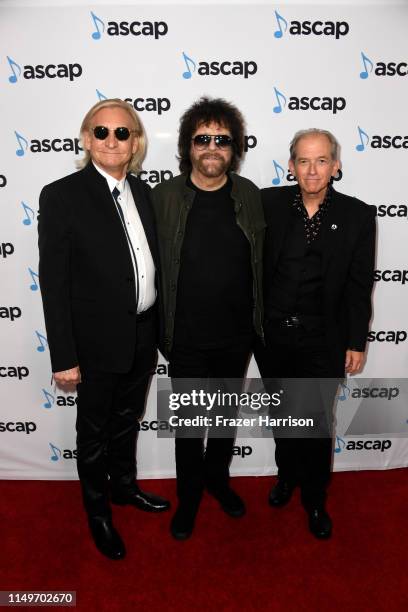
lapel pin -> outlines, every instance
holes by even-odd
[[[336,224],[332,224],[331,227],[332,230],[336,230],[337,229],[337,225]]]

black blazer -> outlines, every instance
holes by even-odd
[[[40,194],[39,235],[39,275],[52,368],[54,372],[72,368],[79,364],[95,369],[114,372],[125,372],[131,367],[136,344],[136,301],[134,271],[126,237],[107,182],[90,162],[84,169],[45,186]],[[127,177],[157,270],[159,266],[158,252],[153,213],[151,208],[149,196],[150,187],[130,173]]]
[[[334,376],[344,376],[345,351],[349,348],[361,351],[365,349],[369,323],[371,316],[371,294],[374,277],[375,239],[375,206],[369,206],[358,199],[333,191],[333,197],[324,219],[324,224],[322,230],[324,311],[326,335],[331,356]],[[269,287],[268,279],[274,272],[283,243],[289,219],[292,204],[298,187],[294,186],[267,188],[261,191],[267,228],[265,240],[264,275],[264,290],[266,295]]]

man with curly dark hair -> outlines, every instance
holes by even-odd
[[[262,249],[265,226],[259,190],[252,182],[236,174],[244,151],[244,121],[239,109],[224,100],[203,97],[186,110],[181,118],[178,144],[180,175],[154,188],[152,199],[158,227],[163,305],[164,335],[161,349],[169,361],[173,387],[182,379],[215,379],[228,391],[228,379],[243,379],[251,352],[255,334],[262,335],[261,320]],[[204,453],[204,430],[201,435],[181,437],[176,435],[176,456],[178,507],[171,523],[171,534],[177,539],[187,539],[193,531],[195,519],[204,489],[214,496],[228,515],[238,518],[245,513],[245,504],[229,485],[229,466],[233,451],[234,437],[209,436]]]

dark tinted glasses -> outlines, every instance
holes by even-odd
[[[228,135],[215,135],[203,134],[199,134],[192,138],[194,145],[197,149],[203,149],[209,146],[212,139],[213,139],[216,146],[221,149],[226,149],[232,145],[232,138]]]
[[[107,138],[110,131],[113,131],[117,140],[122,141],[126,141],[130,136],[131,132],[133,132],[136,130],[130,130],[126,127],[118,127],[112,130],[104,126],[97,126],[93,128],[90,128],[94,135],[98,140],[104,140]]]

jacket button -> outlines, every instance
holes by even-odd
[[[183,235],[183,232],[181,231],[178,232],[178,236],[180,239]]]
[[[175,282],[171,282],[170,286],[171,290],[171,291],[175,291],[176,287],[176,283]]]
[[[179,264],[180,262],[179,258],[175,258],[174,261],[175,264]]]

